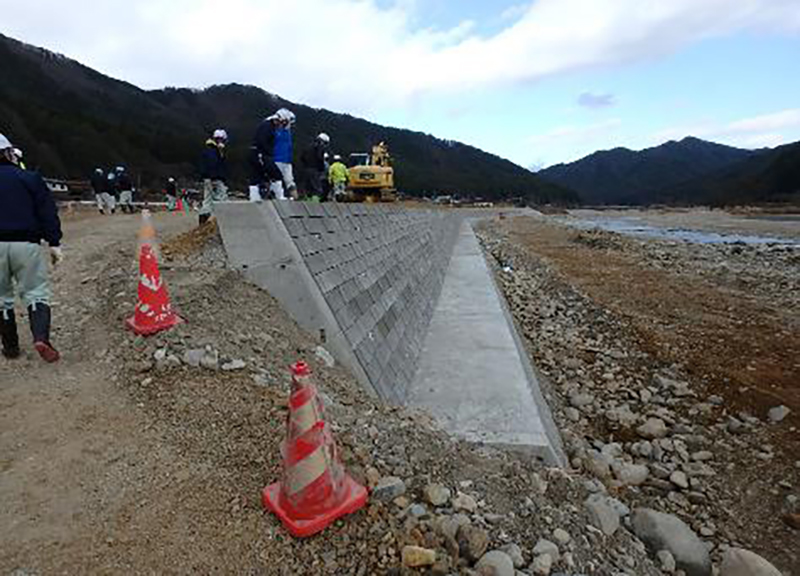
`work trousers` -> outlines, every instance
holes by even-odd
[[[228,191],[226,185],[220,180],[214,180],[206,179],[203,183],[204,198],[202,206],[199,212],[202,215],[211,215],[213,212],[213,205],[219,202],[224,202],[228,200]]]
[[[18,293],[26,307],[41,303],[49,305],[52,295],[48,277],[47,257],[44,249],[41,245],[28,242],[0,242],[0,304],[3,310],[13,310],[15,300],[15,284]]]

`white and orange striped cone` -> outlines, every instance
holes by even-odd
[[[367,500],[367,491],[347,474],[339,458],[330,428],[324,421],[322,407],[315,387],[310,381],[310,371],[307,363],[299,362],[292,367],[293,376],[287,427],[287,437],[282,448],[284,467],[282,480],[264,488],[262,495],[263,506],[278,516],[290,533],[297,537],[310,536],[323,530],[334,521],[363,507]]]
[[[169,295],[166,285],[162,279],[158,264],[158,258],[154,227],[148,210],[142,210],[142,224],[139,235],[139,274],[138,301],[136,305],[134,315],[126,320],[126,325],[138,335],[148,336],[173,327],[183,321],[172,309]]]

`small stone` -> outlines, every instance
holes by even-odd
[[[532,552],[534,556],[549,555],[554,563],[557,562],[560,557],[559,547],[554,543],[546,539],[540,539],[534,547]]]
[[[709,451],[699,451],[692,454],[691,458],[695,461],[702,462],[710,460],[714,458],[714,454]]]
[[[580,411],[572,407],[568,407],[563,410],[565,415],[571,422],[578,422],[581,418]]]
[[[532,473],[530,480],[531,480],[531,486],[535,494],[542,496],[546,494],[548,487],[548,482],[542,479],[540,475],[536,473]]]
[[[675,572],[676,568],[676,563],[674,558],[672,554],[667,550],[661,550],[655,555],[658,561],[662,571],[671,574]]]
[[[482,576],[515,576],[515,567],[511,558],[506,554],[499,550],[493,550],[483,555],[475,567],[476,571]]]
[[[391,501],[405,493],[406,489],[405,483],[399,478],[392,476],[381,478],[377,485],[375,487],[372,492],[372,498],[376,500],[387,502]]]
[[[200,366],[200,364],[206,352],[202,349],[194,349],[192,350],[186,350],[183,355],[183,363],[195,368]]]
[[[781,572],[765,559],[754,553],[744,549],[738,548],[730,548],[724,553],[720,570],[721,576],[782,576]]]
[[[549,576],[554,562],[551,556],[545,554],[540,556],[535,557],[531,565],[531,569],[536,576]]]
[[[222,365],[222,371],[234,371],[244,369],[247,365],[245,361],[238,359],[234,359],[229,362]]]
[[[523,556],[521,548],[515,543],[511,543],[504,546],[500,548],[501,551],[508,555],[511,559],[515,568],[521,568],[525,566],[525,560]]]
[[[440,484],[429,484],[424,490],[425,499],[434,506],[438,507],[446,505],[451,497],[451,491],[446,487]]]
[[[485,553],[489,543],[489,537],[487,532],[480,528],[469,525],[467,525],[460,528],[457,535],[457,540],[461,554],[471,562],[475,562],[482,557]]]
[[[644,508],[640,508],[635,511],[632,518],[631,525],[634,533],[654,554],[662,550],[668,550],[675,559],[677,568],[681,569],[689,576],[710,576],[712,572],[708,549],[695,533],[682,520],[675,516]]]
[[[614,474],[621,484],[625,486],[638,486],[644,483],[647,479],[649,475],[649,470],[646,465],[623,463],[615,463],[612,467],[614,471]]]
[[[637,428],[638,434],[642,437],[649,440],[663,438],[667,435],[668,430],[664,421],[658,418],[649,418],[646,422]]]
[[[556,542],[561,546],[563,546],[567,544],[571,541],[571,537],[569,533],[562,529],[558,528],[553,531],[553,536]]]
[[[686,491],[689,487],[689,483],[687,475],[681,471],[674,471],[670,476],[670,481],[676,486]]]
[[[600,529],[605,535],[610,536],[614,534],[620,525],[620,516],[615,509],[611,502],[612,498],[608,496],[600,494],[593,494],[586,499],[585,503],[589,516],[591,524]]]
[[[789,415],[791,411],[788,407],[782,405],[773,408],[769,410],[768,415],[769,420],[773,423],[780,423]]]
[[[219,370],[219,353],[215,350],[211,350],[207,349],[204,353],[203,357],[200,361],[200,366],[206,369],[211,370]]]
[[[402,562],[404,566],[413,568],[433,565],[436,561],[436,551],[416,546],[405,546],[402,550]]]
[[[592,394],[584,393],[578,393],[570,397],[570,402],[572,406],[576,408],[580,408],[585,407],[594,403],[595,398]]]
[[[407,513],[410,517],[417,518],[421,518],[427,515],[428,512],[425,506],[421,504],[413,504],[408,508]]]
[[[315,356],[319,359],[324,363],[326,367],[331,368],[335,367],[335,360],[331,353],[326,349],[322,346],[317,346],[315,350]]]
[[[373,488],[377,485],[381,478],[380,472],[374,467],[370,467],[366,469],[365,475],[367,482],[368,488]]]
[[[477,508],[477,503],[474,498],[464,493],[458,492],[457,496],[452,500],[452,506],[457,512],[462,510],[470,513],[474,513]]]

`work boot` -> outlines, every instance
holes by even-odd
[[[200,214],[198,219],[199,221],[199,225],[201,226],[203,225],[209,220],[210,216],[209,214]]]
[[[14,310],[6,310],[0,312],[0,334],[2,341],[2,355],[6,358],[11,359],[18,358],[20,354],[19,342]]]
[[[42,359],[46,362],[51,363],[58,361],[60,357],[59,353],[52,345],[50,340],[51,311],[49,305],[38,303],[28,308],[31,331],[34,339],[34,346]]]

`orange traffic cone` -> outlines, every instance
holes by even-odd
[[[142,224],[139,235],[139,273],[138,302],[136,306],[134,315],[126,321],[126,325],[137,334],[147,336],[172,327],[184,321],[172,311],[169,295],[165,284],[161,278],[158,263],[158,258],[155,243],[155,233],[148,210],[142,210]]]
[[[315,387],[310,381],[310,371],[306,362],[299,362],[292,367],[293,375],[287,426],[287,437],[282,448],[284,467],[282,480],[264,488],[262,495],[263,506],[278,516],[290,533],[297,537],[310,536],[323,530],[338,518],[356,511],[364,506],[367,500],[367,491],[347,474],[340,460],[330,428],[324,421],[322,407]]]

